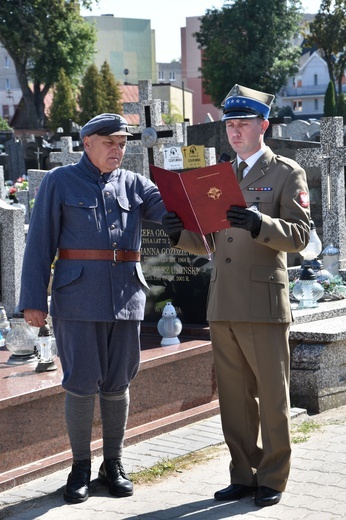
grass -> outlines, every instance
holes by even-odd
[[[131,474],[130,479],[135,484],[149,484],[169,476],[173,476],[182,473],[190,468],[195,464],[204,463],[208,460],[216,457],[221,451],[227,449],[223,443],[222,445],[213,446],[202,449],[174,459],[163,459],[153,466]],[[292,424],[291,431],[291,439],[292,443],[303,443],[308,441],[312,433],[321,429],[321,425],[313,421],[305,421],[300,424]]]
[[[311,433],[315,432],[321,428],[321,425],[315,422],[311,421],[305,421],[298,425],[292,425],[291,432],[291,439],[292,443],[302,443],[307,441],[310,437]]]
[[[220,451],[220,448],[225,449],[223,444],[205,448],[174,459],[164,459],[160,461],[155,465],[130,475],[131,481],[135,484],[146,484],[155,482],[159,479],[176,474],[181,473],[196,464],[203,463],[217,456]]]

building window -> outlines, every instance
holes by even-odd
[[[302,81],[302,79],[298,79],[297,83],[297,87],[301,88],[303,86]]]
[[[302,110],[302,100],[293,100],[293,111],[296,112],[301,112]]]
[[[164,76],[164,71],[160,70],[162,71],[159,71],[158,76],[159,81],[163,81],[165,79]]]
[[[5,68],[9,68],[10,66],[10,60],[8,56],[5,56],[4,59],[4,64]]]
[[[318,111],[319,110],[319,106],[318,99],[314,99],[314,107],[315,111]]]
[[[314,86],[318,86],[318,75],[316,74],[314,74]]]
[[[175,81],[176,77],[175,76],[175,71],[171,71],[170,74],[170,81]]]
[[[9,79],[5,79],[5,89],[7,90],[11,90],[11,86],[10,81]]]

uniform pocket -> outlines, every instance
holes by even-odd
[[[287,270],[275,268],[268,266],[253,266],[251,270],[251,312],[255,318],[266,318],[277,319],[285,317],[289,312],[288,285]]]
[[[59,260],[55,265],[53,281],[52,286],[52,290],[57,290],[70,285],[80,278],[83,270],[83,267],[80,265],[76,265],[69,268],[62,268],[60,262],[67,262],[64,260]]]
[[[77,227],[80,226],[84,227],[96,224],[97,229],[100,229],[100,224],[97,213],[98,209],[98,201],[96,197],[87,197],[79,196],[71,194],[67,194],[64,201],[66,210],[66,217],[70,219]]]

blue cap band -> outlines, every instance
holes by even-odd
[[[224,109],[224,114],[221,120],[225,120],[235,118],[249,118],[260,117],[264,119],[268,119],[270,111],[270,107],[264,103],[258,101],[251,98],[240,96],[233,96],[226,99]]]

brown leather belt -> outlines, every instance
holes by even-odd
[[[78,260],[109,260],[115,262],[126,262],[130,261],[139,262],[141,257],[140,251],[118,250],[99,250],[65,249],[59,249],[59,259]]]

